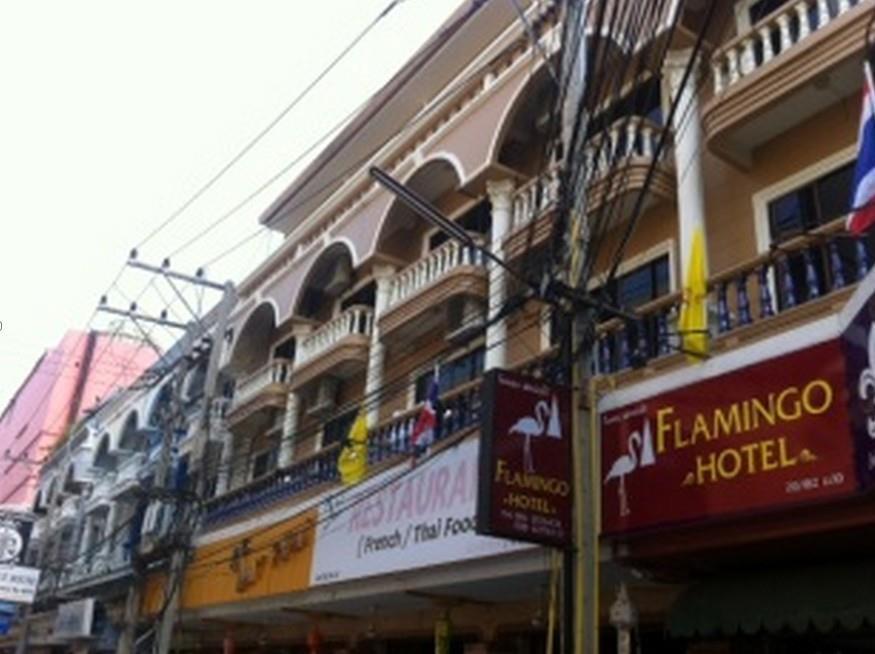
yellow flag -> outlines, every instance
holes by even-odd
[[[366,415],[360,411],[351,428],[346,442],[342,448],[338,458],[338,468],[343,484],[355,484],[362,480],[367,471],[368,448],[367,447],[368,435]]]
[[[694,231],[683,289],[683,300],[678,325],[683,348],[688,353],[688,358],[693,361],[700,361],[708,353],[709,347],[707,295],[707,271],[704,238],[701,228]]]

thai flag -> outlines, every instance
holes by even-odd
[[[847,221],[847,230],[858,237],[875,224],[875,111],[873,111],[873,100],[875,96],[870,65],[868,61],[864,65],[864,77],[863,106],[858,138],[858,154],[853,183],[850,214]]]
[[[438,424],[439,375],[436,369],[430,384],[426,400],[414,426],[411,436],[411,442],[415,453],[421,453],[431,446],[435,439]]]

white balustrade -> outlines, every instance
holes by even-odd
[[[391,281],[387,308],[391,308],[405,301],[419,291],[442,277],[452,270],[460,266],[483,265],[483,257],[481,251],[461,244],[457,241],[451,240],[432,251],[429,255],[404,269],[394,276]]]
[[[602,177],[618,164],[630,158],[652,159],[663,128],[655,122],[640,116],[628,116],[619,119],[603,132],[590,139],[585,148],[584,153],[588,177],[592,180]]]
[[[269,386],[275,384],[286,384],[290,382],[292,367],[292,362],[285,359],[276,359],[237,383],[231,407],[239,407],[253,398]]]
[[[559,187],[559,166],[553,166],[542,175],[534,178],[514,191],[512,214],[512,230],[528,223],[558,201]]]
[[[307,363],[331,348],[347,336],[354,335],[371,336],[374,316],[372,307],[361,305],[356,305],[350,307],[302,339],[300,343],[297,365],[302,365]]]
[[[739,80],[751,74],[790,49],[816,31],[822,29],[862,0],[801,0],[787,4],[758,22],[749,32],[738,37],[713,56],[712,67],[715,93],[721,93]]]

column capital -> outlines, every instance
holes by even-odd
[[[486,183],[486,191],[493,209],[500,209],[508,210],[511,208],[514,188],[514,180],[506,178],[499,180],[488,180]]]
[[[693,54],[693,48],[670,50],[666,55],[663,63],[662,72],[664,77],[668,83],[672,96],[677,94],[687,66]],[[692,73],[688,81],[690,87],[694,86],[696,81],[699,77],[701,70],[701,56],[694,61]]]
[[[378,264],[373,266],[372,275],[377,282],[384,282],[389,280],[396,274],[396,267],[388,264]]]

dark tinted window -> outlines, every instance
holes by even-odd
[[[484,367],[485,348],[481,347],[464,355],[441,365],[440,369],[439,390],[441,394],[445,393],[463,384],[481,377]],[[433,375],[433,370],[419,376],[416,381],[415,390],[415,403],[422,402],[426,399]]]

